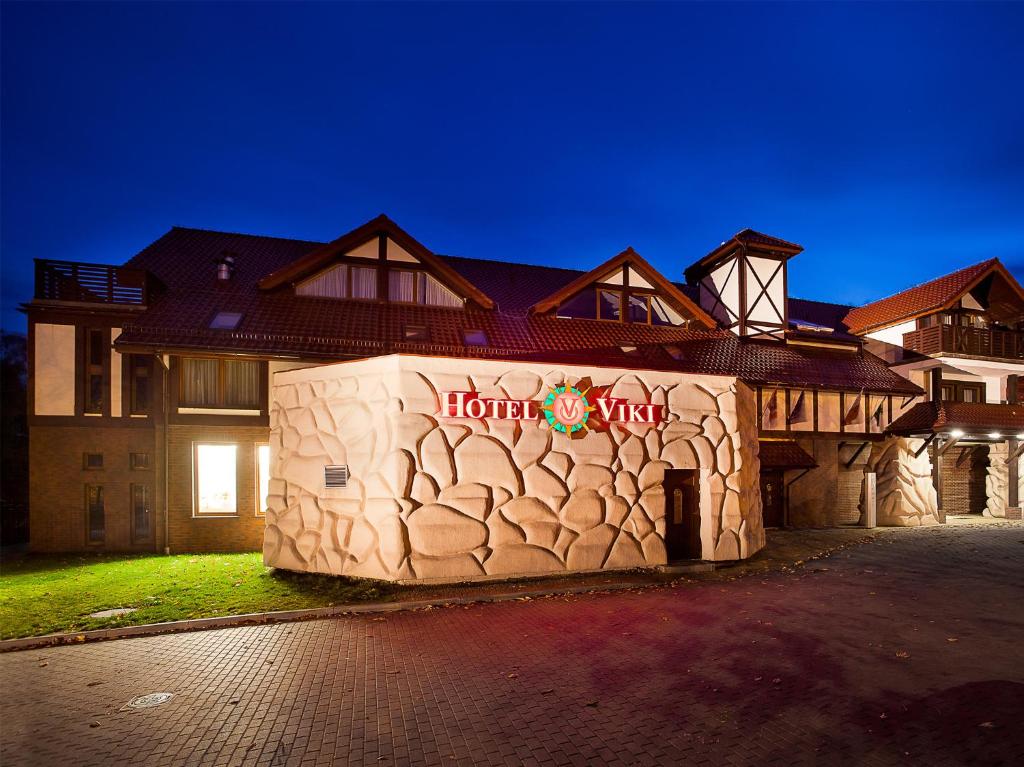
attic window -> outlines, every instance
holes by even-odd
[[[678,345],[672,344],[668,344],[663,347],[668,354],[675,360],[682,360],[684,357],[682,349]]]
[[[479,329],[465,329],[463,333],[465,344],[469,346],[488,346],[488,340],[484,331]]]
[[[212,329],[233,330],[238,326],[243,315],[237,312],[218,312],[208,326]]]
[[[409,341],[429,341],[429,335],[428,328],[423,325],[406,325],[404,329],[404,340]]]

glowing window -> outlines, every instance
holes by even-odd
[[[269,493],[270,465],[270,452],[269,445],[264,444],[256,446],[256,466],[257,488],[256,510],[258,514],[265,514],[267,510],[267,497]]]
[[[194,507],[196,515],[234,515],[237,511],[236,461],[237,447],[232,444],[196,444],[194,455],[194,477],[195,499]]]

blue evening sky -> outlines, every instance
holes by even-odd
[[[790,264],[791,295],[859,303],[979,260],[998,255],[1020,276],[1024,267],[1024,4],[442,4],[6,3],[2,6],[2,323],[8,329],[25,327],[15,305],[31,296],[33,257],[120,263],[174,225],[330,240],[383,211],[437,253],[589,267],[632,245],[668,275],[679,280],[683,268],[732,233],[748,226],[801,243],[807,251]]]

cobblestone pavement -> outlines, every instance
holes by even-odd
[[[634,764],[797,765],[808,764],[1021,765],[1024,756],[1024,525],[903,530],[789,572],[650,589],[160,636],[0,655],[2,764],[231,764],[260,765]],[[171,691],[175,698],[156,709],[120,710],[136,694]]]

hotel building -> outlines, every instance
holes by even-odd
[[[266,563],[282,568],[398,580],[449,580],[653,566],[684,559],[727,561],[750,557],[765,544],[765,527],[939,524],[951,513],[1017,514],[1024,417],[1017,374],[1024,372],[1024,290],[997,260],[988,261],[857,309],[787,296],[787,272],[799,245],[745,229],[693,263],[680,262],[681,283],[661,274],[632,249],[580,270],[437,255],[382,215],[327,244],[175,227],[120,267],[39,259],[34,298],[23,306],[29,318],[30,381],[31,548],[36,551],[263,551]]]

